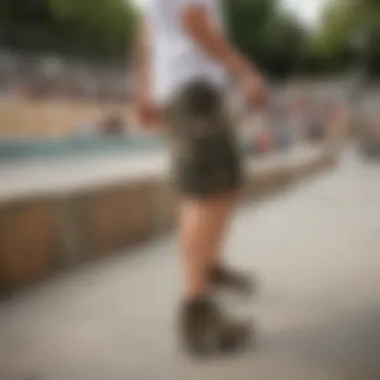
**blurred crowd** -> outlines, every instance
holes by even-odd
[[[130,131],[130,125],[125,121],[121,115],[115,114],[111,114],[98,121],[93,120],[89,119],[78,122],[74,131],[75,137],[80,138],[95,138],[118,137],[127,136]]]
[[[58,99],[68,99],[78,101],[82,100],[91,101],[122,102],[129,98],[129,85],[125,67],[121,62],[103,64],[95,61],[82,61],[51,56],[42,56],[22,54],[12,54],[8,52],[0,51],[0,92],[2,96],[20,95],[33,100]]]
[[[342,112],[342,108],[339,103],[331,101],[324,101],[304,92],[292,97],[284,97],[270,105],[266,112],[255,116],[253,120],[248,120],[241,135],[242,143],[246,152],[250,154],[261,154],[276,151],[285,150],[299,144],[320,142],[327,137],[328,129],[333,123],[341,117]]]
[[[126,102],[131,98],[130,83],[125,66],[121,63],[103,65],[94,63],[69,61],[58,57],[17,56],[0,51],[0,97],[20,96],[24,99],[44,101],[44,100],[99,101],[115,104]],[[308,141],[318,141],[324,138],[326,126],[340,111],[337,103],[314,95],[310,89],[304,90],[291,95],[283,94],[271,102],[270,107],[263,113],[242,123],[247,125],[241,131],[244,149],[252,154],[269,152],[288,148],[298,143]],[[118,113],[104,115],[100,120],[87,119],[78,121],[74,129],[74,136],[82,138],[104,137],[111,136],[125,136],[130,130],[131,122]]]

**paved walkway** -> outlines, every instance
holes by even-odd
[[[257,205],[248,206],[241,210],[234,224],[227,251],[233,263],[256,272],[261,282],[260,295],[247,304],[228,301],[237,311],[256,318],[260,332],[256,350],[239,357],[194,364],[178,351],[172,326],[178,293],[179,274],[177,268],[174,238],[168,238],[113,258],[106,262],[97,263],[64,275],[0,305],[0,380],[7,380],[232,380],[378,380],[380,376],[380,275],[380,166],[364,164],[348,154],[337,169],[299,185],[289,193]]]

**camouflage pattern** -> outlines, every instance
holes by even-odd
[[[167,108],[166,117],[174,170],[174,182],[182,195],[194,198],[214,195],[235,190],[240,187],[242,177],[241,162],[237,143],[232,128],[232,123],[222,94],[211,85],[206,82],[198,81],[188,85],[177,94]]]

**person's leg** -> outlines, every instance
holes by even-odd
[[[233,192],[224,195],[219,198],[215,214],[217,214],[217,217],[215,221],[213,233],[210,237],[214,243],[210,250],[208,254],[208,266],[209,270],[222,266],[224,261],[223,254],[223,245],[236,203],[237,197],[237,192]]]
[[[180,247],[182,254],[183,266],[185,270],[185,295],[190,298],[208,291],[209,283],[209,271],[220,266],[221,256],[221,246],[223,241],[223,237],[233,204],[234,198],[229,194],[209,198],[202,200],[183,200],[180,212]]]
[[[227,319],[211,298],[209,292],[211,285],[229,285],[242,287],[240,275],[225,269],[225,266],[221,266],[220,251],[224,228],[232,205],[230,196],[221,195],[199,200],[183,199],[181,206],[180,231],[180,249],[183,262],[184,278],[184,288],[183,295],[184,301],[180,323],[185,343],[191,352],[202,353],[211,353],[222,350],[233,351],[244,348],[249,343],[252,331],[249,322]]]
[[[231,194],[236,191],[240,183],[240,173],[239,160],[224,114],[221,98],[213,88],[203,83],[195,83],[184,90],[168,113],[168,122],[173,144],[174,163],[178,188],[182,196],[180,226],[180,245],[184,274],[184,304],[181,325],[185,343],[195,350],[228,348],[235,349],[245,341],[247,330],[247,324],[227,321],[209,297],[210,281],[210,266],[219,263],[219,256],[221,240],[232,206]]]
[[[220,197],[217,201],[214,212],[215,216],[212,231],[210,231],[210,248],[207,254],[208,268],[208,280],[210,285],[214,288],[227,288],[247,295],[251,295],[255,289],[256,285],[252,277],[249,273],[243,273],[235,270],[228,265],[223,255],[223,245],[228,229],[238,198],[238,193],[235,191]]]

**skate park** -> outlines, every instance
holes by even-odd
[[[121,379],[232,378],[249,379],[253,376],[271,379],[377,379],[379,372],[377,357],[379,342],[377,323],[379,310],[378,291],[379,214],[376,206],[379,201],[379,166],[362,160],[354,144],[332,144],[327,140],[321,144],[309,144],[247,160],[247,180],[241,195],[241,204],[227,242],[226,253],[231,262],[254,273],[259,285],[257,293],[248,304],[226,299],[242,314],[255,320],[258,330],[254,349],[244,355],[202,363],[194,362],[180,351],[172,326],[175,320],[175,306],[180,294],[175,284],[180,280],[175,234],[177,201],[168,177],[168,158],[161,149],[130,157],[119,151],[110,156],[51,159],[42,166],[36,160],[25,169],[10,164],[2,166],[1,213],[2,300],[0,307],[1,350],[0,355],[1,379],[9,380],[22,378],[87,379]]]
[[[378,17],[380,9],[375,3],[364,1],[359,10],[354,0],[306,1],[302,4],[289,0],[227,0],[231,40],[253,65],[262,69],[270,95],[266,105],[256,108],[234,93],[240,86],[226,88],[227,99],[234,101],[230,109],[246,172],[235,213],[223,246],[227,264],[253,277],[257,289],[250,298],[221,293],[214,299],[234,315],[252,322],[255,333],[250,345],[241,351],[202,357],[192,356],[184,349],[178,322],[186,286],[179,250],[179,208],[181,200],[173,184],[166,125],[144,126],[134,119],[137,110],[131,83],[134,31],[143,0],[117,0],[90,2],[41,1],[34,4],[4,0],[5,22],[0,28],[0,380],[175,380],[179,379],[380,380],[379,279],[380,226],[379,103]]]

